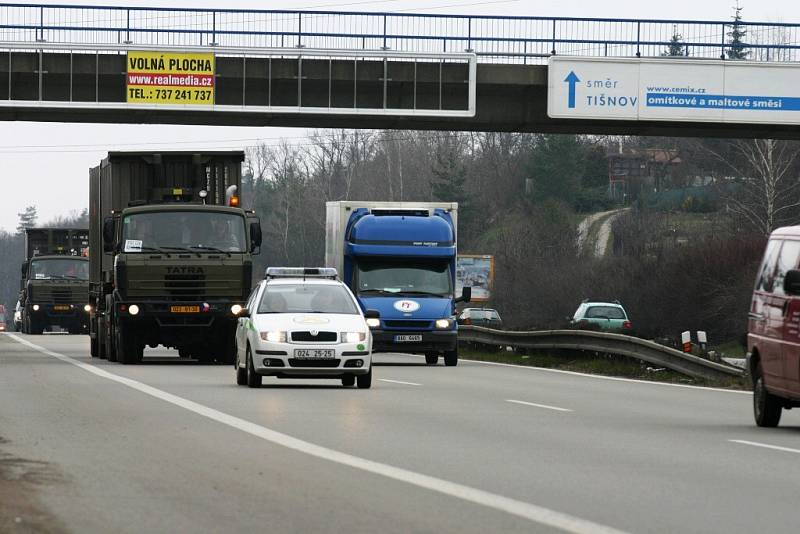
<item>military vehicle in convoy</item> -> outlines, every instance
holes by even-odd
[[[87,333],[89,324],[89,262],[86,256],[89,239],[87,229],[55,228],[27,228],[25,232],[26,259],[21,268],[21,280],[19,297],[22,333],[41,334],[46,330],[52,330],[56,327],[65,329],[72,334]]]
[[[234,336],[237,318],[251,290],[253,262],[252,255],[259,252],[261,241],[260,223],[254,212],[244,210],[240,205],[242,151],[219,152],[112,152],[96,167],[90,169],[90,301],[93,306],[90,327],[92,356],[128,364],[141,362],[145,347],[160,345],[178,350],[181,356],[233,364],[235,356]]]

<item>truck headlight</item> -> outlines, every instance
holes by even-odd
[[[231,312],[233,315],[237,315],[241,312],[243,308],[242,306],[238,304],[235,304],[231,306]]]
[[[286,331],[267,331],[265,332],[260,332],[260,338],[264,341],[275,343],[286,343]]]
[[[452,326],[452,320],[450,319],[440,319],[436,320],[435,325],[437,329],[450,329]]]
[[[86,304],[83,309],[84,309],[85,312],[91,312],[92,308],[90,304]]]
[[[367,318],[366,321],[367,326],[371,328],[376,328],[380,327],[380,319],[376,318]]]
[[[40,308],[41,307],[37,304],[33,304],[32,308],[34,312],[35,311],[38,311]]]
[[[340,336],[341,342],[350,343],[358,343],[366,341],[366,332],[342,332]]]
[[[138,306],[139,305],[133,304],[128,307],[128,311],[130,315],[134,316],[138,314],[140,310]]]

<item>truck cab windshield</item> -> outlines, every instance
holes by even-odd
[[[50,279],[64,279],[89,280],[89,261],[69,258],[54,258],[52,259],[41,259],[31,261],[30,273],[30,277],[35,280]]]
[[[229,253],[242,253],[247,251],[245,234],[244,218],[236,214],[208,211],[160,211],[127,215],[123,220],[122,249],[124,253],[146,253],[163,250],[195,252],[204,250]]]
[[[416,259],[408,261],[393,259],[370,259],[360,258],[357,265],[357,275],[358,293],[363,296],[378,295],[404,295],[446,297],[452,295],[452,287],[448,260],[432,260]]]

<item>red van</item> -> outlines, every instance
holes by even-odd
[[[800,269],[800,226],[778,228],[770,236],[757,276],[749,314],[747,368],[753,382],[753,405],[756,424],[763,427],[773,427],[778,425],[782,410],[800,406]]]

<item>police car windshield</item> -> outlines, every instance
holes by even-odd
[[[208,211],[160,211],[127,215],[123,220],[122,245],[124,253],[149,253],[162,250],[195,252],[204,250],[240,253],[246,251],[244,218],[237,214]]]
[[[258,308],[258,313],[308,313],[359,314],[358,309],[346,289],[342,285],[312,284],[298,283],[296,284],[281,284],[267,285]]]
[[[429,296],[445,297],[452,294],[452,285],[448,261],[437,260],[429,261],[417,259],[413,261],[400,261],[392,259],[367,259],[361,258],[358,263],[358,293],[367,295],[388,294]]]
[[[89,280],[89,262],[84,260],[69,258],[49,259],[33,260],[31,263],[31,278],[36,279],[68,279]]]

